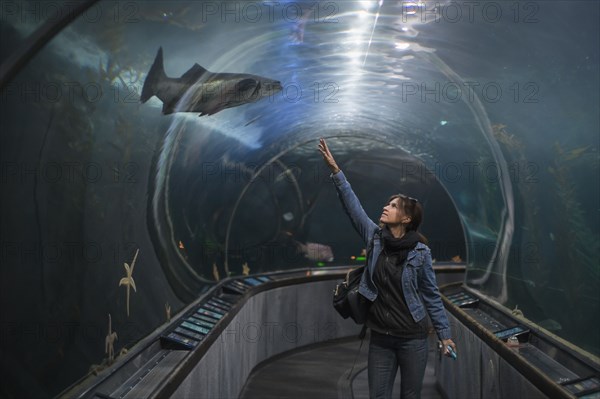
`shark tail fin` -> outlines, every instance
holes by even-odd
[[[145,80],[140,98],[140,102],[144,103],[149,99],[156,94],[156,90],[159,82],[166,78],[163,62],[163,56],[162,47],[160,47],[155,58],[154,62],[151,67],[149,71]]]

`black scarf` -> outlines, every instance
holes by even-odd
[[[397,256],[396,264],[404,262],[410,250],[413,249],[420,240],[419,234],[415,231],[408,231],[400,238],[395,238],[386,226],[382,229],[383,247],[383,252],[387,255],[392,255]]]

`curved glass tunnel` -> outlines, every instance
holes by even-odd
[[[466,261],[466,284],[509,309],[519,309],[528,319],[598,357],[600,353],[598,313],[600,272],[598,131],[599,125],[598,3],[584,2],[489,2],[476,7],[458,2],[402,2],[382,1],[245,3],[241,2],[99,2],[52,38],[3,88],[0,112],[2,178],[1,355],[4,397],[21,391],[37,397],[54,395],[106,362],[106,338],[116,331],[115,356],[126,351],[218,280],[238,274],[361,263],[362,245],[340,206],[316,146],[319,137],[325,137],[371,218],[376,220],[389,195],[399,192],[418,198],[425,206],[424,231],[437,261]],[[195,112],[160,113],[164,103],[156,97],[141,105],[139,95],[160,47],[167,78],[179,78],[196,63],[212,72],[247,73],[282,82],[282,91],[201,117]],[[40,25],[57,17],[36,2],[2,3],[0,61],[6,61]]]

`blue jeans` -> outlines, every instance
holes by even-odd
[[[401,379],[401,388],[400,399],[407,399],[420,398],[421,390],[428,356],[427,339],[406,339],[382,334],[372,331],[369,348],[368,365],[368,376],[370,399],[387,399],[391,398],[395,378],[399,366]]]

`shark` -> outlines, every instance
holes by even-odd
[[[164,69],[163,54],[161,46],[145,79],[140,98],[141,103],[145,103],[155,95],[163,102],[162,113],[166,115],[178,112],[198,112],[199,116],[212,115],[225,109],[255,102],[265,97],[270,97],[283,89],[279,81],[255,75],[242,73],[212,73],[196,63],[179,78],[172,78],[167,76]]]

